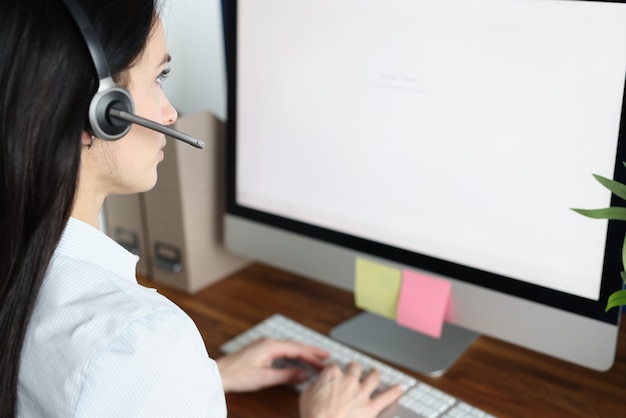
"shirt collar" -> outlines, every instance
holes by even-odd
[[[119,276],[127,279],[136,282],[136,265],[139,257],[133,254],[120,245],[101,231],[89,224],[74,218],[70,217],[57,247],[56,253],[60,255],[76,259],[97,265]]]

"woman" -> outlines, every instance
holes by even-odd
[[[288,341],[262,340],[215,362],[209,357],[195,325],[178,307],[152,290],[139,286],[134,279],[136,258],[100,232],[98,216],[106,195],[142,192],[155,186],[158,164],[164,157],[165,137],[161,134],[136,125],[121,139],[107,142],[94,135],[87,118],[89,104],[97,89],[98,79],[84,40],[62,0],[3,0],[0,4],[0,155],[2,173],[0,196],[0,417],[72,416],[173,416],[177,417],[226,416],[224,392],[256,390],[267,386],[294,382],[303,377],[297,369],[277,370],[270,368],[273,358],[298,357],[321,369],[328,352]],[[167,74],[169,57],[157,5],[151,0],[80,1],[94,27],[116,82],[128,89],[135,101],[136,114],[163,124],[172,124],[178,116],[159,86]],[[360,381],[361,369],[356,363],[343,372],[336,366],[325,367],[316,383],[300,397],[300,408],[302,417],[373,417],[401,394],[397,386],[372,399],[379,378],[375,372]]]

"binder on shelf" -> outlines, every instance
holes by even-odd
[[[169,137],[164,160],[159,164],[157,185],[145,194],[145,219],[148,232],[151,271],[152,279],[190,293],[195,292],[245,266],[250,261],[228,251],[223,245],[222,220],[224,212],[225,168],[225,125],[208,111],[180,117],[174,127],[204,141],[206,145],[202,151]]]

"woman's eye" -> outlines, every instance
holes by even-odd
[[[157,78],[157,82],[158,84],[162,84],[169,75],[170,73],[170,69],[171,68],[167,67],[163,69]]]

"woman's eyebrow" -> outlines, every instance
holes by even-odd
[[[171,55],[168,53],[166,53],[163,58],[161,62],[156,66],[159,67],[160,67],[165,64],[170,62],[172,59]]]

